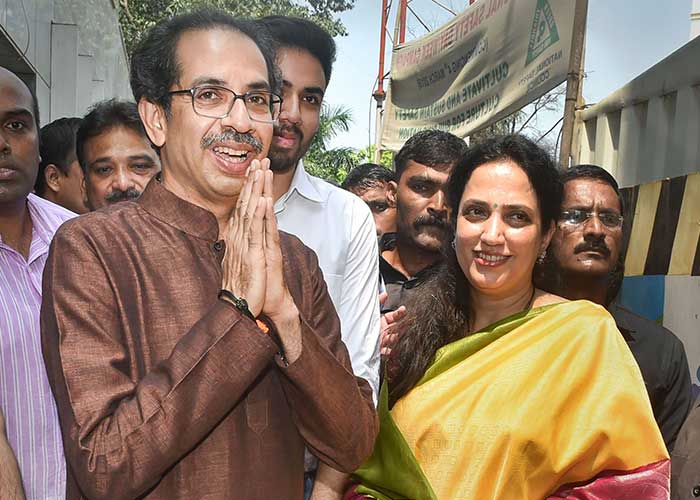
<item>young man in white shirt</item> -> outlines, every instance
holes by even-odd
[[[335,57],[335,44],[330,35],[321,28],[306,20],[281,16],[272,16],[260,20],[278,44],[277,55],[283,83],[283,101],[278,124],[275,128],[269,155],[274,176],[275,211],[280,229],[295,235],[316,252],[329,292],[340,318],[342,339],[347,346],[355,375],[364,378],[378,393],[380,355],[379,350],[378,256],[375,228],[370,210],[359,198],[318,178],[309,175],[304,169],[301,159],[307,151],[319,126],[320,111]],[[340,499],[345,476],[320,463],[312,496],[313,500]],[[307,461],[307,476],[312,477],[313,461]]]

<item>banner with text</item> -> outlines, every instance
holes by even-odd
[[[392,59],[390,88],[383,120],[382,147],[397,151],[406,140],[420,130],[435,128],[463,137],[516,111],[563,82],[567,76],[572,39],[575,0],[478,0],[464,12],[436,31],[394,49]]]

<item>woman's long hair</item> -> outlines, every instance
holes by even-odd
[[[445,260],[433,269],[406,302],[407,314],[401,324],[401,334],[392,350],[388,365],[389,375],[389,396],[391,405],[416,385],[432,361],[438,349],[465,336],[468,330],[471,317],[470,306],[470,286],[456,259],[456,253],[450,245],[445,251]]]
[[[443,249],[444,261],[433,270],[416,289],[406,305],[407,313],[400,326],[401,334],[393,348],[389,361],[389,397],[391,406],[416,385],[432,362],[438,349],[467,335],[474,315],[470,297],[470,285],[458,262],[450,234]],[[459,204],[466,185],[475,169],[487,163],[500,160],[509,160],[521,167],[528,177],[535,191],[540,211],[543,232],[547,231],[558,217],[562,198],[562,184],[557,169],[546,151],[522,135],[509,135],[488,140],[471,148],[455,166],[449,178],[446,199],[451,214],[450,219],[452,230],[456,228]]]

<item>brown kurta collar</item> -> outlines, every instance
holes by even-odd
[[[190,235],[211,241],[217,240],[219,228],[216,218],[211,212],[180,198],[165,188],[160,181],[160,173],[149,182],[137,203],[147,212],[154,217]]]

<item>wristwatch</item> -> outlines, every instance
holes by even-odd
[[[243,298],[237,297],[233,293],[226,289],[221,289],[218,295],[218,299],[225,299],[233,305],[243,314],[247,317],[254,321],[256,320],[249,308],[247,301]]]
[[[227,301],[236,307],[241,313],[255,322],[258,327],[264,334],[268,334],[277,347],[277,355],[284,367],[289,365],[286,357],[281,339],[278,333],[270,321],[262,314],[260,318],[255,318],[249,308],[247,301],[243,298],[239,298],[227,289],[221,289],[217,298]]]

